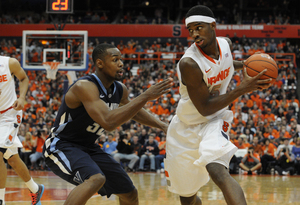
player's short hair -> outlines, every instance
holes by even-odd
[[[186,19],[187,18],[191,16],[198,15],[206,16],[210,17],[215,18],[213,13],[211,9],[206,6],[202,5],[197,5],[195,6],[190,9],[189,10],[186,15]]]
[[[96,60],[99,59],[103,60],[104,58],[107,54],[107,49],[113,48],[117,48],[114,45],[105,43],[104,43],[97,45],[94,49],[92,54],[92,58],[95,65],[96,64]]]

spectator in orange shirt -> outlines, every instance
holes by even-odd
[[[169,114],[170,116],[170,112],[166,104],[164,103],[163,103],[157,114],[159,115],[163,115],[164,114],[168,116]]]
[[[249,143],[246,135],[244,134],[242,134],[239,136],[243,138],[244,145],[247,149],[248,148],[250,147],[250,143]]]
[[[275,119],[275,115],[272,113],[270,108],[267,109],[267,114],[264,115],[265,119],[269,120],[268,121],[268,122],[273,121],[274,123]]]
[[[258,125],[260,124],[258,123],[262,121],[263,123],[264,118],[264,114],[263,116],[261,109],[258,109],[257,112],[258,113],[254,116],[253,121]]]
[[[265,50],[260,46],[254,51],[256,52],[265,53]]]
[[[258,109],[262,109],[262,100],[259,95],[258,95],[256,91],[253,91],[251,95],[250,96],[251,99],[255,102],[256,102],[256,104],[258,108]]]
[[[274,161],[274,162],[276,161],[275,156],[275,152],[277,149],[277,148],[274,144],[270,142],[270,139],[275,140],[273,139],[276,139],[272,136],[271,135],[269,140],[267,137],[265,140],[264,144],[265,144],[263,156],[261,157],[262,169],[262,174],[270,174],[267,169],[268,167],[269,162]]]
[[[238,122],[237,124],[240,123],[242,123],[245,127],[246,123],[247,119],[248,121],[248,114],[241,111],[243,110],[239,109],[238,108],[238,113],[235,113],[235,116],[233,117],[237,118]]]
[[[281,48],[282,50],[284,46],[285,45],[283,41],[281,40],[279,40],[279,43],[277,45],[277,49]]]
[[[246,106],[251,109],[253,107],[254,103],[251,99],[249,99],[248,95],[246,98],[245,96],[246,102]]]
[[[291,139],[289,145],[291,145],[295,146],[298,138],[300,139],[298,135],[298,133],[295,133],[292,138],[292,141]]]
[[[290,105],[292,105],[297,108],[300,108],[300,104],[298,99],[296,99],[296,96],[291,96]]]
[[[242,134],[241,134],[238,139],[237,142],[236,144],[235,142],[235,146],[239,149],[246,149],[247,147],[245,143],[244,142],[245,137],[246,139],[246,135]]]
[[[10,54],[12,54],[16,52],[16,47],[15,47],[11,44],[9,44],[7,48],[7,52]]]
[[[279,102],[276,98],[276,95],[272,95],[272,99],[270,100],[270,104],[271,104],[275,101],[277,108],[279,104]]]
[[[167,94],[167,97],[170,104],[173,105],[177,102],[176,101],[172,96],[172,94]]]
[[[46,107],[43,107],[41,102],[40,102],[37,104],[36,113],[42,112],[40,113],[43,114],[46,112]]]
[[[157,103],[158,104],[156,104],[150,108],[150,111],[158,115],[160,114],[158,113],[163,113],[162,109],[163,111],[163,109],[161,105]]]
[[[280,75],[279,74],[276,80],[273,85],[274,86],[275,86],[280,89],[282,87],[283,83],[283,82]]]
[[[122,39],[119,44],[118,43],[117,48],[120,49],[118,50],[123,49],[124,45],[124,44]]]
[[[283,99],[279,101],[279,106],[283,107],[284,108],[288,108],[289,106],[289,101],[290,100],[286,99],[286,95],[281,96],[283,97]]]
[[[264,151],[263,148],[259,143],[259,139],[256,135],[253,139],[253,143],[249,146],[252,147],[253,147],[254,151],[254,152],[259,154],[259,156],[262,156]]]
[[[279,137],[285,138],[289,138],[290,140],[291,136],[290,133],[286,130],[286,126],[284,125],[283,124],[280,128]]]
[[[37,167],[36,162],[40,159],[42,158],[42,154],[43,148],[44,143],[47,137],[47,129],[45,128],[41,129],[43,130],[38,130],[38,133],[36,139],[34,141],[33,146],[36,147],[36,151],[32,154],[29,156],[31,163],[31,170],[35,170]],[[45,168],[43,165],[42,168]]]
[[[230,140],[235,146],[238,142],[238,140],[236,138],[236,134],[234,130],[232,130],[229,132]]]
[[[161,138],[157,135],[155,135],[155,138],[154,138],[158,144],[161,142]]]
[[[158,146],[159,150],[159,154],[155,156],[155,160],[156,168],[157,173],[161,173],[161,172],[163,173],[164,171],[162,167],[161,168],[161,163],[164,159],[166,156],[166,149],[165,151],[166,145],[166,138],[167,137],[163,136],[162,135],[161,140]]]
[[[39,60],[39,53],[34,49],[33,49],[30,54],[31,60],[30,62],[38,62]]]
[[[236,86],[240,86],[239,85],[241,81],[240,75],[241,74],[237,73],[234,75],[232,80],[233,80],[236,82]],[[237,100],[237,99],[236,98],[236,100]]]
[[[268,137],[272,136],[276,139],[279,138],[279,132],[271,126],[269,126],[266,128],[266,132],[263,134],[264,138],[270,138]]]
[[[259,110],[257,105],[256,102],[253,102],[253,106],[251,110],[252,114],[253,114],[253,118],[255,118],[258,114],[258,110]]]
[[[260,169],[262,165],[260,161],[260,159],[259,154],[254,152],[254,148],[253,147],[249,147],[248,152],[244,157],[239,165],[243,170],[247,171],[248,175],[252,175],[253,173],[254,172]]]
[[[249,54],[247,55],[251,55],[250,56],[254,54],[256,51],[257,50],[255,50],[253,45],[251,45],[250,48],[247,53]]]
[[[59,102],[55,99],[54,98],[51,104],[51,108],[55,111],[57,111],[60,105],[60,102]]]
[[[158,49],[162,47],[161,46],[158,42],[157,44],[157,40],[156,42],[155,40],[151,46],[153,49],[157,49],[158,47]]]

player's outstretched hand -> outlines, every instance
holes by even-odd
[[[161,96],[162,95],[171,91],[171,89],[170,89],[173,84],[173,80],[172,78],[168,78],[154,85],[153,85],[144,92],[143,95],[146,95],[148,100],[153,100]]]
[[[244,79],[243,80],[240,85],[245,93],[247,93],[256,90],[262,90],[267,88],[271,86],[270,82],[273,80],[271,78],[269,79],[260,80],[260,77],[268,70],[266,69],[264,70],[255,76],[253,77],[249,76],[247,73],[246,67],[244,67],[243,72]]]

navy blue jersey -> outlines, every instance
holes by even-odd
[[[103,133],[104,129],[90,117],[83,105],[77,108],[72,109],[67,106],[65,102],[65,97],[63,97],[62,103],[57,114],[54,125],[54,129],[52,131],[59,139],[64,140],[83,146],[87,147],[95,143],[95,140]],[[99,98],[107,104],[111,110],[117,108],[118,108],[120,102],[123,94],[123,87],[119,82],[115,81],[112,85],[111,93],[108,93],[106,89],[103,85],[99,78],[94,74],[82,77],[77,80],[87,80],[92,82],[96,85],[98,89],[100,94]],[[69,90],[71,86],[73,86],[75,82],[68,88]]]

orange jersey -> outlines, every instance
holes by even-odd
[[[267,153],[272,156],[275,157],[275,152],[277,149],[277,148],[273,143],[269,143],[268,147],[265,146],[264,148],[263,146],[264,152],[267,148]]]
[[[241,146],[237,141],[234,145],[239,149],[246,149],[247,147],[244,142],[243,144],[242,142]]]
[[[264,150],[262,146],[258,144],[259,145],[254,146],[252,145],[250,146],[254,147],[254,152],[259,154],[261,157],[263,154],[263,152]]]
[[[25,141],[25,139],[22,143],[23,147],[25,151],[32,151],[32,145],[31,141]]]
[[[269,123],[271,121],[275,121],[275,116],[272,112],[271,114],[265,114],[264,117],[266,119],[268,119]]]
[[[259,154],[254,152],[253,155],[254,157],[260,161],[260,157]],[[254,162],[254,159],[252,157],[248,157],[247,160],[247,162]],[[248,153],[245,155],[246,157],[248,154]],[[249,155],[249,156],[250,156],[251,155]]]
[[[45,140],[44,140],[40,137],[37,138],[37,142],[36,151],[38,152],[42,152],[43,151],[43,147]]]
[[[166,151],[165,149],[161,149],[159,152],[159,155],[163,155],[167,152]],[[160,142],[158,147],[159,147],[164,144],[166,143],[166,141],[162,141]]]

